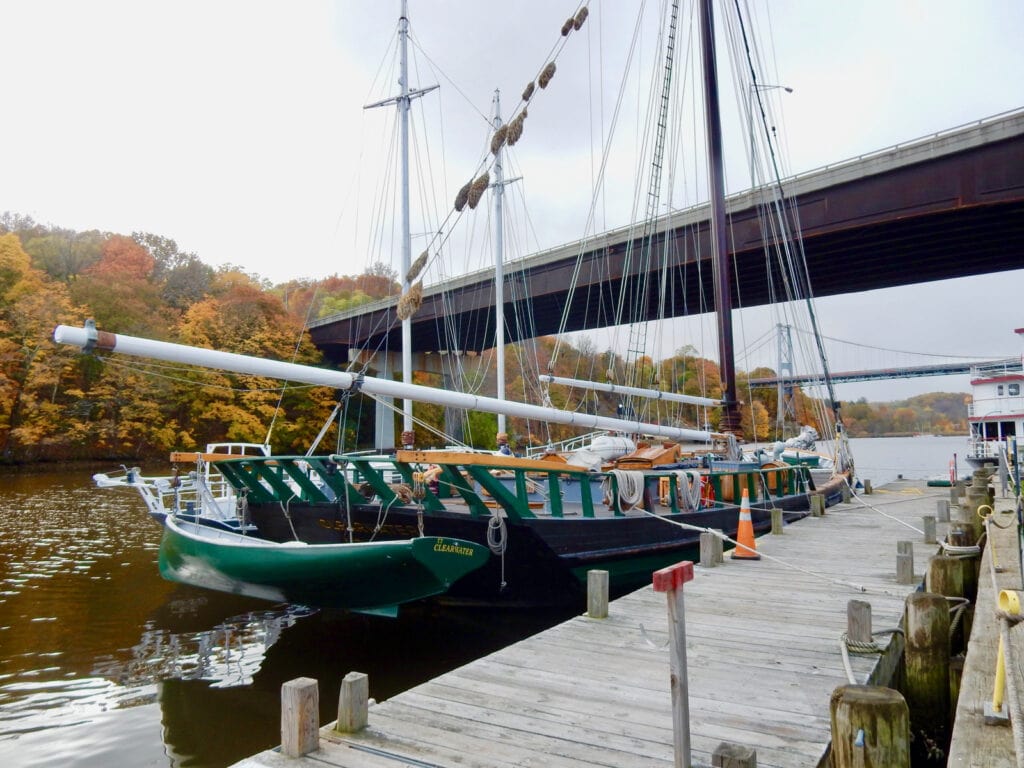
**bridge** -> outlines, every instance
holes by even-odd
[[[789,178],[782,185],[798,210],[810,280],[818,297],[1017,269],[1024,265],[1024,110],[1018,110]],[[656,319],[658,280],[645,280],[623,266],[628,245],[639,247],[637,228],[624,228],[536,254],[506,268],[506,279],[525,283],[520,300],[505,298],[505,317],[521,317],[528,301],[534,324],[529,330],[511,325],[506,332],[507,342],[558,332],[567,303],[568,331],[582,330],[583,318],[612,318],[624,290],[628,307],[649,307],[648,315],[623,317],[625,323]],[[413,352],[480,351],[494,346],[493,310],[495,295],[492,272],[483,271],[425,288],[423,302],[412,322]],[[713,311],[712,269],[710,263],[709,207],[705,204],[663,216],[657,223],[653,247],[668,255],[673,273],[685,266],[693,279],[672,282],[668,304],[677,316]],[[737,267],[733,291],[747,307],[768,303],[781,276],[764,274],[764,241],[758,215],[762,192],[757,189],[728,198],[729,246]],[[401,349],[401,333],[395,313],[397,297],[319,320],[309,328],[314,342],[333,362],[347,361],[350,349],[372,348]],[[568,291],[581,254],[576,291]],[[639,301],[639,285],[649,286],[647,301]]]
[[[977,361],[961,363],[947,363],[930,365],[893,367],[870,370],[861,370],[829,373],[833,383],[856,382],[964,374],[970,373],[972,368],[996,363],[1002,361]],[[824,383],[824,376],[820,373],[799,374],[776,377],[758,377],[749,379],[750,387],[774,387],[780,384],[786,387]]]

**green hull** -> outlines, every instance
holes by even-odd
[[[486,563],[491,554],[486,546],[451,538],[423,537],[397,541],[331,544],[273,543],[262,539],[168,518],[160,548],[159,565],[161,575],[169,580],[198,587],[278,601],[394,614],[396,605],[444,593],[458,579]]]

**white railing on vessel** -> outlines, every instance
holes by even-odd
[[[971,367],[970,375],[974,378],[987,378],[1006,375],[1021,374],[1024,370],[1024,363],[1020,357],[989,361]]]

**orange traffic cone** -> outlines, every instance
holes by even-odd
[[[738,528],[736,539],[738,543],[731,554],[731,559],[743,559],[758,560],[762,558],[756,551],[756,542],[754,536],[748,491],[744,487],[742,497]]]

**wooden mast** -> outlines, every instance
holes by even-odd
[[[704,99],[708,157],[709,190],[711,207],[711,239],[714,269],[715,299],[717,313],[720,367],[723,390],[723,414],[719,429],[723,432],[738,433],[740,429],[740,417],[736,385],[732,320],[732,289],[733,273],[727,245],[726,232],[721,124],[719,102],[717,70],[715,55],[714,16],[711,0],[700,0],[701,47],[704,81]]]

